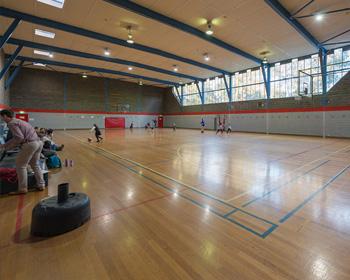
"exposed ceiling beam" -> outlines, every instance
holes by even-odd
[[[17,60],[23,60],[27,62],[39,63],[56,66],[71,68],[75,69],[79,69],[93,72],[110,74],[129,77],[134,78],[140,80],[145,80],[167,85],[172,86],[179,86],[179,84],[174,82],[159,79],[155,78],[147,77],[130,73],[122,72],[109,69],[93,67],[91,66],[81,65],[69,63],[55,61],[51,60],[35,58],[21,56],[17,56]]]
[[[158,73],[161,73],[174,76],[191,80],[203,80],[201,78],[184,74],[163,69],[135,62],[109,57],[91,54],[64,48],[38,43],[33,42],[19,39],[12,38],[8,40],[8,44],[19,45],[23,45],[24,47],[33,48],[39,49],[52,52],[78,57],[103,61],[119,64],[131,66],[149,70],[154,71]],[[2,38],[0,35],[0,42]]]
[[[298,20],[292,17],[292,16],[287,9],[280,4],[278,0],[265,0],[265,2],[286,21],[301,35],[313,46],[317,49],[321,48],[321,45],[319,41],[308,31],[306,29]]]
[[[306,15],[300,16],[295,17],[297,18],[305,18],[314,17],[318,15],[319,14],[325,15],[337,13],[341,13],[346,12],[350,10],[350,8],[344,8],[340,9],[328,11],[325,11],[321,13],[314,13]]]
[[[262,60],[242,50],[223,41],[212,36],[208,36],[205,32],[179,21],[159,13],[138,4],[134,2],[127,0],[103,0],[114,5],[133,12],[140,15],[162,23],[188,33],[195,36],[207,41],[228,51],[237,55],[239,55],[256,63],[261,65]]]
[[[4,48],[3,47],[11,36],[12,36],[12,34],[15,30],[20,22],[20,20],[18,19],[14,19],[12,23],[10,25],[7,30],[4,34],[0,40],[0,49]]]
[[[126,47],[161,56],[171,59],[179,61],[199,67],[208,70],[219,73],[229,74],[229,72],[225,70],[202,63],[186,58],[164,51],[158,49],[135,43],[131,44],[127,43],[125,40],[92,31],[78,27],[63,23],[44,18],[39,17],[9,9],[8,8],[0,7],[0,15],[7,17],[20,19],[24,21],[60,30],[93,39],[110,43]]]

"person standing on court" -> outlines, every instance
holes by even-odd
[[[104,139],[101,137],[101,135],[102,134],[99,128],[96,124],[94,124],[91,130],[93,133],[93,131],[95,132],[95,136],[97,140],[98,143],[101,142],[99,141]]]
[[[28,123],[19,119],[15,119],[12,111],[4,109],[0,111],[0,115],[2,120],[7,123],[7,125],[13,136],[13,138],[4,144],[0,145],[0,148],[7,150],[17,147],[20,147],[20,151],[17,155],[16,160],[16,169],[18,180],[18,191],[9,193],[13,195],[18,194],[26,194],[28,191],[28,181],[27,168],[29,164],[34,172],[37,184],[37,189],[41,191],[45,189],[45,182],[43,178],[43,174],[39,164],[40,155],[42,150],[43,144],[40,140],[34,128]]]

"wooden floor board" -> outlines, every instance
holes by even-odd
[[[30,193],[21,197],[0,197],[0,255],[4,257],[0,263],[0,279],[221,279],[350,279],[350,203],[350,139],[325,139],[314,137],[241,133],[219,136],[212,132],[202,134],[195,130],[179,130],[158,129],[154,131],[135,130],[105,130],[102,144],[88,143],[89,132],[84,130],[54,132],[56,142],[65,144],[65,150],[59,153],[61,159],[73,159],[74,165],[51,173],[49,189],[44,192]],[[38,201],[47,196],[55,195],[57,184],[69,181],[71,191],[86,192],[91,198],[92,218],[89,222],[73,232],[47,239],[38,239],[30,236],[31,210]]]

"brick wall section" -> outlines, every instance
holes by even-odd
[[[117,104],[129,104],[131,113],[132,112],[162,113],[163,96],[167,90],[163,88],[136,84],[113,79],[108,79],[90,76],[84,80],[81,75],[25,68],[23,68],[11,86],[10,106],[17,108],[58,110],[99,111],[115,112],[117,108]],[[64,108],[64,75],[67,80],[66,108]],[[105,93],[106,85],[107,80],[108,91],[107,98]]]
[[[83,78],[79,75],[70,74],[66,74],[67,82],[67,110],[75,110],[100,111],[104,111],[104,80],[100,78],[94,77]]]
[[[315,96],[312,98],[303,98],[299,101],[292,98],[271,99],[269,103],[269,108],[274,109],[291,108],[317,108],[321,106],[325,103],[329,106],[350,106],[350,71],[332,88],[329,91],[326,99],[322,96]],[[176,99],[169,88],[164,96],[163,110],[164,114],[186,112],[213,112],[230,111],[228,110],[236,111],[253,110],[266,109],[267,107],[266,100],[258,100],[238,102],[233,102],[233,104],[226,103],[201,105],[180,107]]]
[[[10,103],[10,107],[23,108],[47,109],[50,110],[63,110],[63,84],[64,78],[63,73],[22,68],[11,86]]]

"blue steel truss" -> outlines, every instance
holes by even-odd
[[[93,39],[110,43],[134,49],[145,52],[154,54],[186,63],[188,64],[215,72],[229,74],[229,72],[223,69],[221,69],[202,63],[186,58],[164,51],[158,49],[135,43],[133,44],[128,44],[125,40],[92,31],[78,27],[67,24],[44,18],[38,17],[6,8],[0,6],[0,15],[6,17],[18,19],[28,22],[52,28],[75,34]]]

